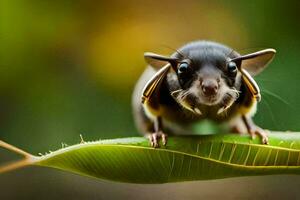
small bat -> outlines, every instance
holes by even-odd
[[[240,133],[249,133],[253,138],[258,134],[261,138],[263,144],[268,144],[268,137],[266,131],[254,124],[252,118],[256,111],[257,102],[261,100],[260,90],[256,82],[252,77],[260,73],[272,60],[276,52],[274,49],[266,49],[245,55],[241,55],[237,52],[226,46],[218,43],[207,41],[197,41],[186,44],[170,56],[165,56],[152,53],[144,53],[145,59],[149,65],[141,76],[136,85],[133,95],[133,105],[134,117],[138,130],[143,134],[148,136],[151,146],[155,147],[159,146],[160,139],[165,146],[167,142],[167,134],[189,134],[191,125],[206,119],[227,125],[231,130]]]

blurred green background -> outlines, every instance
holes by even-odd
[[[143,52],[150,51],[169,55],[177,48],[189,41],[203,39],[224,43],[243,53],[248,53],[257,49],[273,47],[278,51],[272,64],[260,75],[256,78],[262,90],[263,98],[254,121],[266,129],[300,131],[300,95],[299,91],[300,79],[299,1],[276,1],[268,0],[240,1],[236,0],[226,1],[173,1],[123,1],[119,0],[101,1],[79,1],[63,0],[59,1],[19,0],[0,0],[0,139],[18,146],[35,154],[57,149],[61,147],[61,142],[72,144],[80,142],[79,133],[87,140],[132,136],[138,135],[133,123],[130,104],[132,88],[146,65],[143,59]],[[208,181],[150,186],[114,183],[91,179],[49,169],[43,169],[31,167],[6,174],[0,176],[0,199],[116,199],[120,198],[145,199],[161,198],[166,199],[193,199],[209,197],[227,199],[280,197],[300,198],[297,191],[300,182],[300,178],[293,176],[279,176]],[[9,159],[11,155],[0,150],[0,161]]]

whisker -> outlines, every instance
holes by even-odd
[[[231,54],[235,51],[232,49],[228,55],[225,56],[227,57],[231,57]]]
[[[263,101],[261,102],[265,103],[266,106],[269,111],[270,115],[271,115],[271,119],[273,123],[273,124],[277,130],[278,128],[278,122],[276,122],[277,120],[276,121],[275,116],[267,99],[265,97],[265,101]]]
[[[282,81],[278,80],[272,80],[259,77],[255,77],[255,81],[256,80],[260,82],[264,82],[275,83],[279,83]]]
[[[242,92],[238,90],[234,87],[233,87],[229,89],[233,90],[238,93],[240,93]]]
[[[241,91],[238,90],[234,87],[229,89],[230,92],[228,93],[231,97],[235,99],[239,98]]]
[[[181,95],[181,99],[183,99],[190,94],[191,94],[189,90],[184,91]]]
[[[178,53],[181,57],[181,59],[185,59],[183,58],[187,57],[189,56],[186,56],[179,50],[171,47],[167,45],[163,45],[163,46],[172,50]]]
[[[281,97],[278,95],[277,94],[265,89],[263,89],[262,92],[263,93],[267,94],[276,98],[280,101],[285,104],[291,108],[293,108],[293,106],[289,102],[285,100]]]

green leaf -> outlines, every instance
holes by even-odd
[[[144,138],[137,137],[133,138],[116,139],[91,142],[86,142],[64,148],[43,156],[33,156],[6,143],[2,142],[1,146],[16,151],[25,156],[25,160],[0,168],[2,172],[28,165],[35,165],[55,168],[87,176],[116,181],[136,183],[163,183],[185,181],[216,179],[233,177],[278,174],[300,174],[300,133],[273,133],[269,135],[269,145],[261,145],[259,138],[252,140],[247,136],[242,136],[234,134],[205,136],[170,137],[167,147],[155,148],[149,147],[148,141]]]

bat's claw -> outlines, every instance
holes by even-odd
[[[162,144],[165,146],[167,143],[167,134],[164,133],[160,131],[160,132],[149,134],[148,136],[150,144],[152,147],[157,148],[159,147],[159,143],[160,139],[162,140]]]
[[[254,125],[252,126],[251,126],[249,134],[250,134],[253,140],[256,136],[257,135],[261,137],[263,145],[264,144],[269,144],[268,135],[266,130],[264,130],[261,128],[255,125]]]

